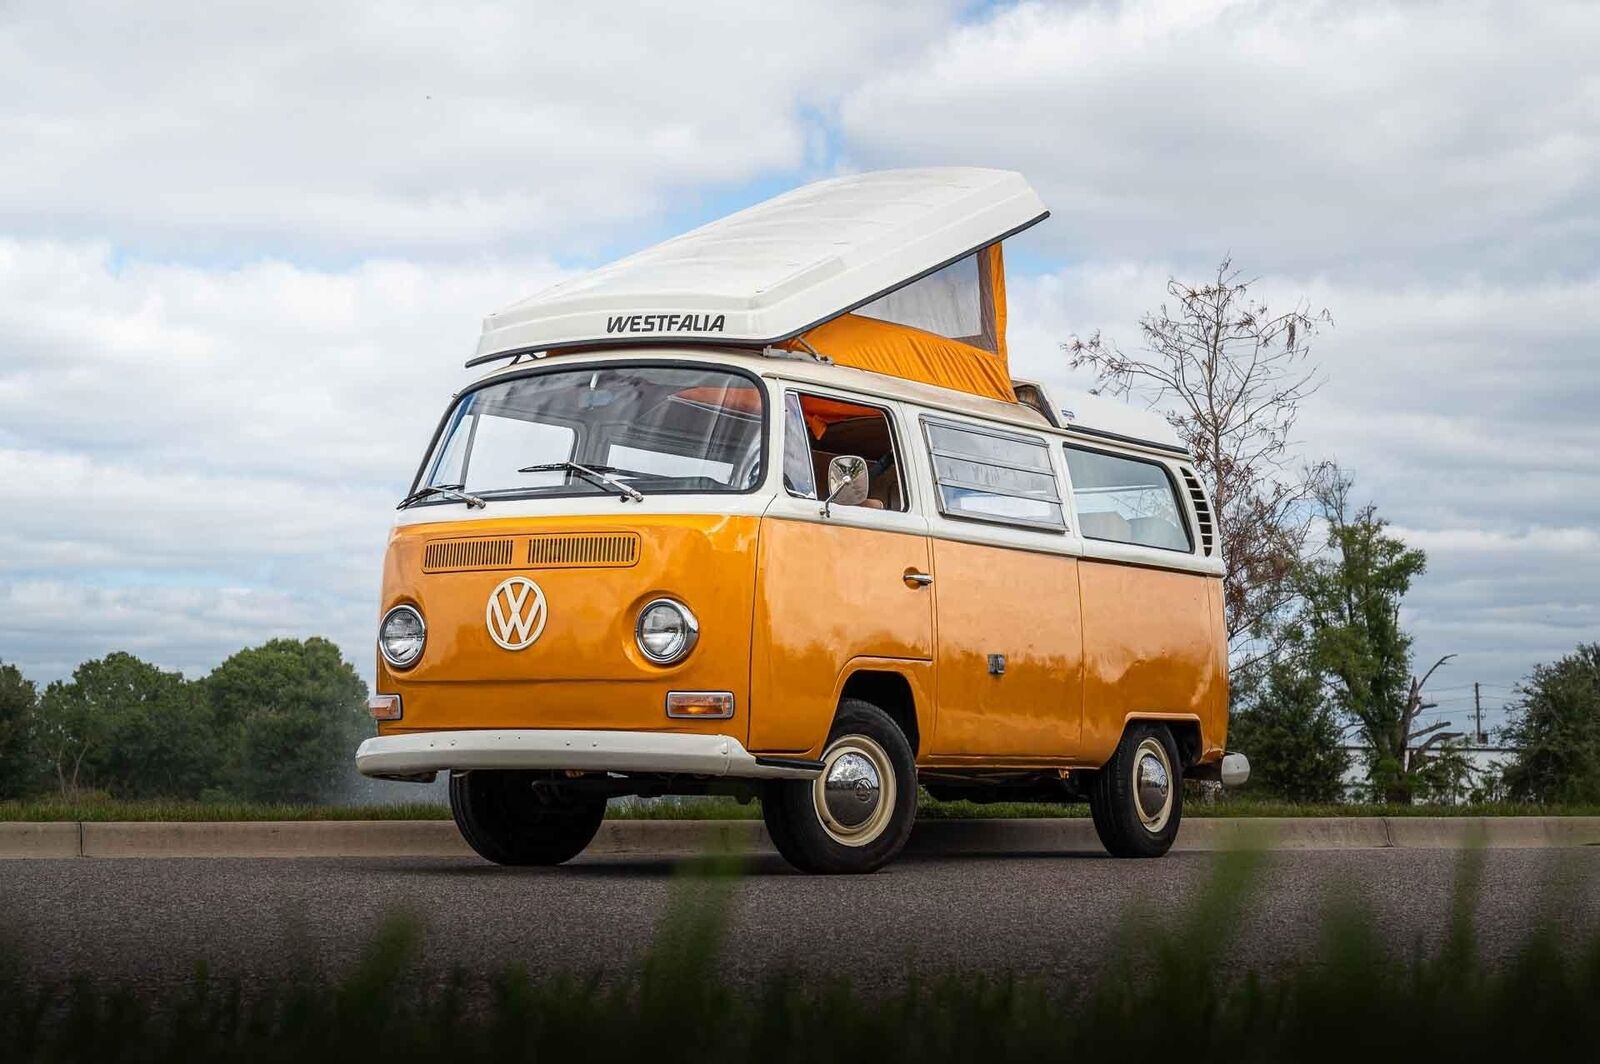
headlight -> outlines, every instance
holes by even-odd
[[[384,617],[380,626],[378,645],[381,654],[387,663],[397,669],[407,669],[416,663],[424,648],[426,637],[426,627],[420,612],[410,604],[393,607]]]
[[[657,599],[648,603],[641,609],[636,626],[636,640],[640,650],[649,660],[657,664],[672,664],[684,658],[694,647],[699,635],[699,626],[692,612],[685,605],[670,599]]]

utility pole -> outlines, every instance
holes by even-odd
[[[1475,719],[1475,737],[1478,744],[1483,745],[1485,741],[1482,725],[1481,688],[1480,683],[1475,681],[1474,685]]]

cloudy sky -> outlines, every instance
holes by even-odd
[[[1017,372],[1073,384],[1057,344],[1099,328],[1127,346],[1170,275],[1199,279],[1227,252],[1274,304],[1305,298],[1335,318],[1314,349],[1328,382],[1302,417],[1305,453],[1336,458],[1430,563],[1408,609],[1420,656],[1461,655],[1437,682],[1443,707],[1459,715],[1479,679],[1493,708],[1528,668],[1600,633],[1600,8],[1593,4],[1195,2],[943,5],[820,0],[798,7],[706,0],[680,12],[659,4],[471,3],[71,4],[0,0],[0,656],[42,682],[115,648],[199,675],[237,647],[278,635],[329,634],[367,672],[380,556],[388,520],[487,312],[574,272],[802,182],[844,170],[966,163],[1024,170],[1055,213],[1011,248],[1012,348]]]

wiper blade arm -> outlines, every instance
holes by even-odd
[[[487,503],[481,498],[461,490],[465,485],[455,484],[453,485],[429,485],[411,493],[401,500],[397,509],[403,509],[424,498],[434,495],[439,495],[464,503],[470,508],[483,508]]]
[[[554,471],[566,471],[578,474],[593,483],[619,492],[624,499],[639,502],[643,501],[644,495],[632,487],[593,468],[569,461],[540,464],[521,468],[517,471],[524,473]]]

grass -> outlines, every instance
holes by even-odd
[[[0,822],[109,821],[226,822],[237,821],[404,820],[449,820],[449,807],[437,802],[355,805],[279,804],[166,800],[123,800],[98,797],[77,802],[66,802],[56,798],[0,802]],[[1600,806],[1547,806],[1513,803],[1446,805],[1297,804],[1242,797],[1226,797],[1215,802],[1187,801],[1184,812],[1187,817],[1246,817],[1495,816],[1600,815]],[[613,802],[607,814],[612,818],[657,820],[760,819],[759,803],[740,803],[730,798],[681,798],[675,799]],[[966,801],[942,802],[923,796],[918,813],[923,819],[1087,818],[1088,806],[1014,802],[983,804]]]
[[[1096,973],[1063,972],[1046,979],[1010,974],[919,971],[899,990],[854,985],[845,974],[819,983],[781,972],[760,985],[745,986],[722,977],[723,937],[739,886],[734,858],[688,863],[642,963],[629,973],[509,968],[441,973],[425,968],[422,925],[405,915],[392,916],[345,972],[330,977],[311,964],[280,982],[245,986],[197,971],[189,985],[171,990],[143,990],[86,977],[55,983],[34,981],[20,952],[0,950],[0,1041],[12,1062],[172,1062],[476,1061],[722,1061],[809,1062],[845,1058],[869,1063],[1097,1059],[1253,1062],[1386,1060],[1458,1062],[1585,1058],[1600,1039],[1600,934],[1551,922],[1537,927],[1508,964],[1489,966],[1478,952],[1473,914],[1482,879],[1480,853],[1463,855],[1443,946],[1431,951],[1383,940],[1371,913],[1347,894],[1305,914],[1323,929],[1316,962],[1292,962],[1265,973],[1222,975],[1213,960],[1238,935],[1249,908],[1262,855],[1236,852],[1217,862],[1213,875],[1172,921],[1150,921],[1132,910]],[[1543,909],[1558,912],[1562,898],[1551,897]]]

